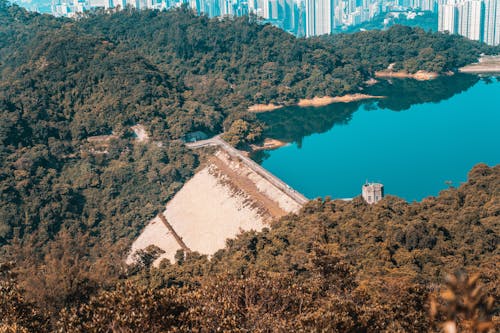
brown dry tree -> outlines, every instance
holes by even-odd
[[[487,333],[494,332],[498,327],[498,323],[493,320],[494,298],[488,295],[484,292],[483,287],[479,282],[480,274],[478,273],[468,276],[463,270],[451,275],[446,276],[445,287],[440,293],[438,297],[435,296],[431,298],[430,314],[434,324],[446,333],[470,332],[479,333]]]

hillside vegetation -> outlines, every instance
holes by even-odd
[[[88,300],[62,311],[50,325],[48,321],[50,313],[24,300],[8,266],[2,265],[4,290],[10,290],[0,308],[6,315],[1,323],[8,326],[34,328],[38,331],[57,329],[74,332],[103,331],[159,332],[194,331],[201,332],[224,331],[232,332],[307,331],[350,332],[438,332],[439,323],[461,312],[461,308],[445,306],[454,302],[447,293],[441,304],[445,311],[431,310],[432,297],[436,297],[446,273],[465,269],[472,275],[479,274],[484,287],[475,291],[477,278],[464,281],[471,289],[461,284],[461,275],[449,280],[453,293],[473,302],[471,315],[457,317],[464,332],[493,332],[498,325],[499,307],[491,302],[499,297],[498,265],[500,254],[497,247],[500,217],[500,166],[491,168],[479,164],[470,172],[468,182],[458,188],[451,188],[421,202],[409,204],[395,197],[388,197],[372,207],[358,198],[348,202],[327,199],[310,201],[298,215],[289,215],[275,222],[273,228],[258,232],[245,232],[236,239],[228,241],[226,248],[216,253],[211,261],[195,253],[176,256],[177,263],[164,262],[159,268],[150,267],[156,249],[145,251],[141,267],[132,268],[113,288],[100,291]]]
[[[283,239],[283,249],[277,243],[259,253],[274,261],[266,261],[256,253],[268,235],[285,231],[279,228],[256,235],[246,234],[209,262],[203,257],[187,258],[185,263],[156,270],[146,269],[154,251],[142,254],[143,267],[125,268],[121,262],[131,242],[151,217],[155,216],[197,168],[200,159],[178,140],[195,129],[213,133],[232,128],[245,129],[237,144],[256,139],[263,128],[246,109],[252,103],[287,102],[316,95],[337,95],[355,91],[376,71],[395,62],[399,68],[447,71],[476,60],[481,52],[490,53],[498,50],[455,36],[427,33],[422,30],[396,26],[384,32],[376,31],[301,40],[251,18],[210,19],[196,16],[184,7],[168,12],[127,10],[110,14],[94,14],[76,21],[31,13],[0,0],[0,255],[3,261],[14,261],[16,266],[2,265],[1,325],[17,325],[32,331],[54,330],[59,325],[69,325],[62,331],[92,330],[93,325],[98,332],[110,327],[105,314],[99,320],[90,313],[116,296],[116,304],[130,301],[130,310],[138,306],[134,297],[147,294],[160,302],[149,305],[167,309],[166,315],[151,313],[151,328],[118,322],[134,331],[157,331],[165,327],[205,327],[211,331],[220,320],[230,329],[251,324],[251,317],[229,315],[241,305],[239,299],[224,312],[208,314],[204,323],[205,311],[214,307],[200,292],[225,293],[211,275],[230,274],[220,280],[236,289],[230,296],[242,295],[248,282],[262,285],[278,294],[248,296],[264,307],[252,313],[263,320],[274,318],[260,300],[269,297],[283,303],[282,290],[291,285],[311,299],[305,304],[293,295],[277,317],[284,326],[292,322],[312,328],[324,315],[308,311],[314,308],[326,311],[334,305],[324,295],[343,295],[365,304],[362,297],[352,293],[374,269],[365,252],[359,252],[367,261],[353,261],[356,255],[348,251],[348,245],[373,232],[362,228],[387,222],[361,223],[372,210],[358,201],[346,206],[355,228],[325,230],[326,234],[318,234],[314,226],[322,209],[343,204],[315,201],[299,216],[288,217],[278,225],[303,225],[302,237],[321,240],[326,235],[329,246],[287,248],[297,240]],[[389,255],[397,263],[410,263],[413,241],[424,258],[438,240],[410,240],[412,232],[403,230],[397,241],[404,245],[396,249],[388,242]],[[474,263],[485,262],[496,249],[497,223],[477,236],[460,229],[464,243],[489,240],[490,248],[475,254]],[[439,279],[441,273],[424,265],[421,275],[408,274],[410,283]],[[151,143],[137,143],[129,127],[138,123],[144,125],[151,138]],[[399,221],[413,222],[409,206],[393,198],[386,210],[404,209]],[[337,317],[338,325],[364,325],[355,309],[352,316]],[[327,276],[338,259],[343,268],[332,275],[346,287],[337,287]],[[120,298],[123,279],[133,284],[130,299]],[[498,214],[494,209],[485,211],[495,224]],[[497,198],[492,184],[483,196]],[[473,222],[482,217],[459,210]],[[227,296],[210,294],[215,303]],[[419,309],[418,325],[427,324]],[[418,228],[431,227],[418,218]],[[458,256],[453,251],[443,264]],[[163,289],[172,285],[189,289]],[[332,253],[332,265],[329,258],[319,253]],[[410,268],[406,268],[392,267],[397,273]],[[494,178],[498,171],[484,171]],[[114,134],[106,139],[90,137]],[[404,289],[411,285],[398,280]],[[311,315],[299,320],[297,314]],[[204,309],[191,304],[206,304]],[[457,214],[455,206],[448,214]],[[308,257],[316,252],[319,259]]]

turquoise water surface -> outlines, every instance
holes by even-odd
[[[441,78],[434,82],[419,82],[412,80],[400,80],[379,83],[367,91],[372,94],[388,96],[387,99],[360,103],[336,104],[321,108],[300,108],[294,107],[263,114],[258,117],[269,126],[266,135],[289,142],[287,146],[254,157],[263,166],[309,198],[329,196],[333,198],[349,198],[359,195],[362,184],[369,180],[384,183],[386,193],[399,196],[409,201],[418,200],[431,195],[436,195],[451,184],[456,187],[466,180],[468,171],[477,163],[485,163],[491,166],[500,163],[500,81],[494,78],[483,79],[473,76],[458,75],[450,78]]]

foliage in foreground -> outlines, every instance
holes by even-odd
[[[430,284],[440,281],[442,270],[459,268],[480,269],[488,283],[488,292],[497,295],[493,261],[497,259],[498,171],[482,167],[473,171],[470,186],[444,193],[442,197],[411,206],[392,197],[376,207],[368,207],[361,202],[341,203],[328,200],[311,202],[299,216],[288,216],[263,233],[245,233],[209,261],[205,256],[193,255],[173,265],[127,272],[120,262],[127,247],[143,226],[181,186],[198,165],[198,158],[177,140],[190,131],[202,130],[215,133],[227,128],[237,145],[253,140],[261,129],[246,110],[251,103],[284,103],[318,95],[335,95],[356,91],[373,72],[395,62],[398,68],[446,71],[476,60],[480,52],[491,52],[495,49],[455,36],[426,33],[419,29],[396,27],[388,30],[299,40],[269,25],[262,25],[249,18],[214,20],[196,16],[184,8],[167,12],[128,10],[108,15],[97,15],[75,21],[34,14],[0,0],[0,255],[16,262],[16,279],[9,273],[2,276],[2,325],[15,330],[41,331],[69,327],[75,330],[123,330],[214,329],[218,328],[256,330],[266,327],[345,329],[410,330],[428,325],[424,302]],[[153,142],[145,144],[134,141],[129,126],[143,123]],[[105,140],[93,136],[113,134]],[[278,308],[275,313],[266,301]]]
[[[500,168],[478,165],[469,173],[469,181],[459,188],[443,191],[438,197],[411,204],[390,196],[378,204],[370,206],[357,199],[352,202],[317,200],[308,204],[300,214],[287,216],[276,222],[273,229],[260,232],[247,232],[231,241],[209,261],[206,256],[190,253],[173,265],[165,261],[157,268],[146,265],[139,270],[132,269],[112,286],[98,289],[97,294],[55,313],[25,301],[21,296],[14,279],[2,278],[3,284],[12,287],[2,289],[4,325],[26,325],[26,318],[37,318],[38,331],[53,330],[80,332],[95,331],[138,332],[212,331],[257,332],[271,331],[396,332],[449,330],[452,324],[464,332],[493,332],[498,326],[498,273],[496,265],[500,257],[497,247],[500,206]],[[448,272],[465,269],[471,274],[469,279],[460,274],[446,278]],[[9,290],[18,290],[13,295]]]

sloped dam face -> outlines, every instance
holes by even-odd
[[[242,231],[255,230],[259,231],[273,219],[299,210],[304,202],[299,202],[286,190],[277,186],[275,181],[258,169],[239,158],[220,150],[210,158],[206,166],[199,171],[183,187],[166,206],[163,217],[159,216],[149,222],[142,233],[133,244],[127,263],[132,263],[136,252],[153,244],[166,251],[154,263],[158,264],[163,259],[168,259],[173,262],[176,251],[182,249],[210,255],[225,246],[226,239],[234,237]]]

